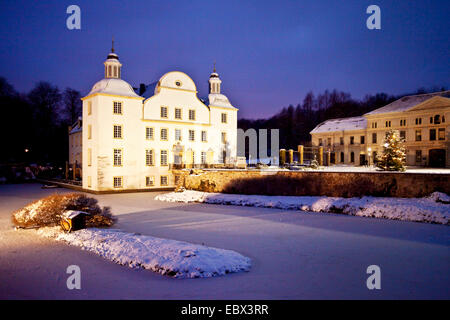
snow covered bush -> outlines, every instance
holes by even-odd
[[[112,215],[109,207],[100,207],[97,200],[80,193],[71,193],[69,194],[55,194],[33,202],[22,208],[12,213],[12,221],[15,226],[26,228],[31,227],[53,226],[59,224],[63,213],[68,210],[74,210],[83,211],[89,214],[85,222],[87,227],[99,227],[110,226],[114,224],[116,220]]]

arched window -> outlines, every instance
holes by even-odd
[[[117,66],[114,66],[114,77],[117,77]]]
[[[440,115],[435,115],[434,118],[434,124],[440,124],[441,120],[440,122]]]
[[[111,77],[112,75],[111,65],[109,65],[108,68],[108,77]]]

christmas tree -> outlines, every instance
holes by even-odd
[[[384,141],[383,153],[379,156],[377,156],[377,162],[376,166],[381,169],[387,171],[405,171],[405,164],[406,158],[405,149],[403,146],[403,140],[399,137],[398,131],[390,129],[386,134]]]

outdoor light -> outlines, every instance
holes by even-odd
[[[29,152],[29,149],[26,149],[24,150],[26,154],[27,153]]]

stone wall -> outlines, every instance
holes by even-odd
[[[216,192],[249,194],[314,196],[321,195],[340,197],[357,197],[366,195],[400,197],[423,197],[435,191],[439,191],[450,194],[450,174],[429,174],[378,172],[367,173],[347,172],[318,172],[284,171],[273,172],[254,170],[236,170],[196,171],[192,173],[180,170],[174,173],[180,176],[178,185],[189,189],[208,192]]]

